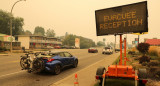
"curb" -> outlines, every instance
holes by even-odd
[[[0,56],[8,56],[8,54],[0,54]]]

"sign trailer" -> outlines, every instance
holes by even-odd
[[[96,75],[96,79],[99,79],[100,81],[100,85],[104,86],[105,78],[123,78],[132,79],[136,81],[135,86],[137,85],[137,81],[139,82],[139,86],[145,86],[146,82],[147,82],[146,78],[147,72],[146,74],[146,69],[138,69],[138,76],[137,74],[133,67],[131,66],[126,65],[126,61],[128,61],[127,57],[126,56],[126,37],[124,40],[124,64],[122,64],[122,34],[133,33],[139,33],[148,32],[148,14],[147,5],[147,1],[143,1],[145,2],[141,2],[127,5],[110,8],[98,10],[95,11],[96,19],[96,26],[97,36],[110,35],[120,35],[120,56],[119,65],[112,65],[108,66],[108,70],[109,71],[105,72],[105,67],[99,67],[97,70]]]

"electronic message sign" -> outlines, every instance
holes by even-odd
[[[105,35],[116,34],[120,34],[133,33],[137,33],[148,32],[148,14],[147,5],[147,1],[143,1],[145,2],[142,2],[126,5],[110,8],[98,10],[95,11],[96,19],[96,24],[97,36]]]

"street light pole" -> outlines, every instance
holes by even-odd
[[[18,2],[23,1],[27,1],[25,0],[20,0],[16,1],[13,5],[11,9],[11,13],[10,24],[10,33],[11,37],[10,42],[10,51],[12,54],[12,39],[13,41],[12,36],[12,12],[14,7]]]

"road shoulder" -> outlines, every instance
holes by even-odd
[[[120,53],[116,53],[109,56],[106,56],[106,58],[95,63],[75,73],[79,76],[78,77],[79,86],[93,86],[96,81],[95,78],[96,71],[98,67],[102,66],[106,67],[106,68],[110,65],[118,58],[119,54]],[[75,81],[75,74],[71,74],[71,75],[57,82],[52,84],[51,86],[73,86]]]

